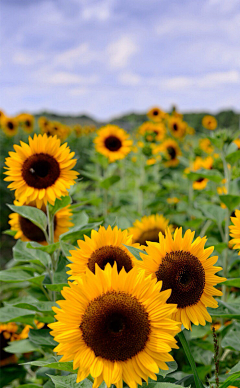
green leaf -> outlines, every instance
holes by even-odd
[[[222,181],[223,177],[221,173],[217,170],[210,170],[202,169],[196,172],[191,172],[188,174],[187,175],[188,179],[195,181],[199,179],[200,178],[205,178],[209,180],[214,182],[219,183]]]
[[[67,243],[62,240],[60,240],[60,246],[62,251],[65,256],[65,257],[69,257],[70,255],[69,251],[71,250],[75,250],[76,249],[74,245]]]
[[[61,292],[63,288],[64,287],[68,287],[70,286],[66,283],[61,283],[57,284],[53,283],[55,284],[44,284],[45,287],[50,290],[53,291]]]
[[[72,375],[64,376],[58,376],[48,375],[51,379],[55,385],[55,388],[92,388],[92,382],[87,379],[86,379],[79,383],[76,383],[77,378],[77,374],[70,374]]]
[[[96,228],[100,225],[102,224],[102,220],[101,222],[91,223],[84,225],[78,225],[72,228],[67,232],[63,234],[60,236],[60,240],[64,240],[79,239],[85,234],[86,234],[91,231],[91,230]]]
[[[73,366],[73,362],[59,362],[59,359],[61,359],[61,357],[52,357],[46,360],[38,360],[25,363],[26,364],[42,367],[46,367],[55,369],[65,371],[72,373],[74,373]]]
[[[26,247],[31,249],[42,250],[40,251],[46,252],[51,255],[54,252],[59,249],[60,245],[60,243],[58,242],[51,244],[45,246],[40,244],[36,242],[28,242],[26,246]]]
[[[171,362],[167,362],[167,364],[169,368],[168,370],[161,370],[161,368],[157,374],[162,376],[164,377],[173,372],[177,370],[178,366],[176,362],[177,361],[173,361]]]
[[[237,208],[240,203],[240,196],[238,195],[232,195],[229,194],[225,195],[220,195],[219,197],[221,202],[223,202],[227,207],[230,211],[231,211],[236,208]]]
[[[145,381],[142,385],[143,388],[149,388],[147,387],[152,388],[182,388],[182,386],[167,382],[149,382],[149,384],[148,385]]]
[[[8,305],[1,308],[0,309],[1,322],[3,323],[8,322],[22,322],[21,318],[24,317],[24,318],[27,316],[29,324],[30,324],[34,321],[33,320],[35,313],[34,311],[30,311],[26,309],[16,308],[18,307],[13,307]]]
[[[45,275],[41,275],[35,276],[30,275],[29,273],[18,268],[13,268],[1,271],[0,272],[0,281],[5,282],[15,283],[28,281],[36,284],[41,284],[43,281],[45,277]]]
[[[226,215],[226,211],[219,206],[212,204],[200,204],[199,207],[205,216],[209,219],[211,219],[217,222],[218,225],[221,225]]]
[[[235,322],[232,327],[225,336],[222,341],[221,346],[224,348],[228,348],[240,351],[240,324],[239,324]]]
[[[9,386],[9,383],[16,379],[23,379],[26,374],[26,371],[22,366],[14,364],[10,365],[7,365],[3,367],[1,367],[0,380],[0,387],[4,387]],[[10,385],[15,387],[15,383],[14,385]]]
[[[112,185],[116,183],[121,179],[120,176],[116,175],[114,175],[112,176],[107,178],[102,181],[101,180],[100,187],[101,187],[105,189],[109,189]]]
[[[22,339],[24,340],[14,341],[9,343],[9,347],[8,345],[5,349],[6,353],[7,352],[15,354],[18,353],[25,353],[34,351],[38,349],[38,348],[35,344],[31,343],[29,339]]]
[[[140,255],[140,253],[146,254],[146,252],[142,250],[131,246],[126,246],[128,245],[123,244],[136,259],[142,261],[142,259]]]
[[[240,319],[240,306],[236,303],[226,303],[219,299],[215,299],[218,301],[219,305],[219,307],[215,309],[216,308],[208,308],[208,310],[209,314],[213,317],[225,318],[234,319]]]
[[[23,217],[28,219],[41,229],[44,233],[46,231],[47,225],[47,218],[45,213],[41,210],[31,206],[21,206],[9,205],[8,203],[8,206],[12,211],[17,213]]]
[[[27,262],[32,262],[41,265],[45,268],[51,262],[51,258],[47,253],[40,250],[41,251],[36,251],[35,249],[31,249],[27,248],[27,242],[22,242],[20,239],[16,244],[13,249],[13,257],[16,261]]]
[[[226,388],[230,385],[234,385],[234,383],[240,376],[240,372],[235,372],[237,373],[234,373],[228,377],[225,381],[220,387],[221,388]]]
[[[20,385],[16,388],[42,388],[42,385],[32,384],[22,384],[24,385]]]
[[[38,330],[30,329],[29,334],[29,340],[36,346],[45,346],[56,347],[58,344],[49,333],[50,333],[50,330],[48,329],[42,329]]]
[[[53,306],[57,306],[58,305],[54,302],[44,301],[32,301],[31,303],[27,303],[23,301],[24,302],[17,302],[16,304],[12,304],[12,306],[30,310],[34,311],[43,312],[52,312],[53,314],[52,308]]]
[[[65,258],[61,257],[58,263],[58,266],[54,274],[53,281],[54,283],[52,284],[63,283],[67,283],[68,281],[68,276],[66,272],[67,271],[69,271],[69,268],[66,267],[66,264],[68,264],[68,262]]]
[[[11,230],[12,229],[8,229],[2,232],[2,233],[7,235],[14,236],[16,235],[17,231]]]
[[[236,151],[231,153],[226,156],[226,161],[231,164],[234,164],[239,161],[240,157],[240,150],[238,150]]]
[[[50,213],[53,215],[55,214],[61,209],[71,204],[71,197],[69,196],[65,196],[58,199],[58,197],[55,201],[54,205],[51,205],[49,204]]]
[[[223,284],[222,282],[222,284],[229,286],[240,288],[240,278],[233,278],[231,279],[226,280]]]

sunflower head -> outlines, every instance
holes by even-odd
[[[173,167],[178,165],[179,163],[178,155],[179,156],[181,155],[181,151],[176,141],[172,139],[166,139],[163,143],[153,151],[153,153],[162,152],[167,160],[165,163],[165,166],[168,167]]]
[[[240,147],[240,139],[238,139],[240,138],[236,139],[232,142],[235,143],[237,146],[239,151]]]
[[[51,334],[59,344],[54,350],[62,356],[61,361],[68,361],[73,360],[73,369],[78,368],[77,383],[86,378],[90,373],[95,380],[93,387],[97,388],[104,380],[108,388],[113,383],[118,388],[123,387],[123,380],[131,388],[137,388],[137,384],[142,384],[142,379],[148,382],[148,377],[156,380],[159,369],[168,369],[166,361],[174,360],[170,354],[171,348],[177,348],[174,337],[179,331],[179,324],[171,319],[172,313],[176,311],[176,304],[165,304],[171,293],[170,289],[161,293],[161,282],[157,283],[136,268],[127,273],[124,268],[118,273],[116,262],[113,267],[108,263],[104,271],[97,266],[95,275],[88,268],[78,284],[69,283],[69,288],[65,287],[62,292],[64,299],[58,302],[60,308],[52,307],[56,314],[56,322],[49,325],[52,330]]]
[[[199,142],[200,149],[207,153],[212,154],[214,152],[214,148],[211,143],[210,139],[206,138],[202,139],[200,139]]]
[[[145,216],[140,220],[136,220],[133,225],[133,227],[129,228],[129,232],[133,237],[133,243],[138,243],[143,246],[147,246],[147,241],[155,242],[159,242],[159,235],[160,231],[165,236],[165,231],[168,226],[172,232],[173,230],[172,225],[169,225],[169,220],[164,217],[163,215],[159,214],[153,214],[155,215]]]
[[[216,118],[210,115],[205,115],[202,120],[202,123],[203,127],[209,130],[215,130],[217,126],[217,122]]]
[[[136,260],[132,254],[128,250],[124,245],[138,247],[140,244],[132,244],[132,236],[125,230],[123,231],[116,226],[112,229],[110,225],[106,230],[102,225],[98,231],[92,230],[91,235],[91,239],[84,235],[85,241],[78,240],[79,249],[71,251],[70,252],[72,256],[68,257],[68,258],[72,263],[68,265],[70,268],[69,274],[71,275],[70,279],[76,279],[84,274],[88,268],[95,274],[96,265],[103,269],[108,263],[112,265],[116,262],[118,271],[120,271],[123,267],[127,273],[134,267]]]
[[[8,158],[6,158],[6,181],[13,181],[8,187],[12,190],[15,190],[16,199],[25,204],[35,201],[38,208],[47,203],[54,204],[56,198],[59,198],[68,194],[67,189],[74,184],[78,173],[71,170],[76,165],[76,159],[72,159],[74,155],[70,150],[66,143],[61,146],[56,136],[50,137],[35,134],[33,138],[29,137],[29,145],[20,141],[21,145],[14,145],[15,152],[10,152]]]
[[[166,118],[166,113],[157,107],[155,107],[151,108],[148,112],[147,115],[150,120],[155,122],[159,122]]]
[[[172,135],[176,138],[182,138],[185,136],[187,127],[186,123],[179,118],[178,117],[174,117],[170,116],[168,120],[169,129],[170,129]]]
[[[138,266],[146,271],[146,275],[151,275],[159,281],[163,282],[163,290],[172,289],[171,297],[168,299],[168,303],[176,303],[178,308],[177,312],[172,317],[181,322],[188,330],[191,326],[191,322],[197,325],[205,325],[207,321],[211,322],[211,317],[207,311],[206,307],[219,307],[213,296],[216,295],[222,295],[222,292],[214,288],[217,284],[226,280],[214,274],[223,268],[214,266],[218,259],[217,255],[209,258],[215,247],[203,248],[206,242],[206,238],[198,238],[193,242],[194,234],[189,228],[182,237],[182,228],[176,228],[173,237],[169,229],[166,232],[166,236],[159,234],[159,244],[149,242],[146,248],[147,255],[141,254],[142,260],[137,262]]]
[[[26,113],[25,113],[18,115],[17,118],[21,126],[26,133],[30,133],[33,132],[35,119],[33,115]]]
[[[49,123],[49,121],[46,117],[42,116],[40,117],[39,117],[38,121],[38,125],[41,131],[41,132],[46,133],[46,131],[45,131]]]
[[[193,182],[192,186],[194,190],[202,190],[206,188],[208,181],[208,179],[206,178],[201,177],[199,178],[195,181]]]
[[[6,136],[11,137],[15,136],[17,134],[18,130],[19,123],[17,118],[12,118],[5,116],[4,115],[1,119],[1,125],[3,130],[6,135]]]
[[[43,231],[29,220],[23,217],[17,213],[12,213],[8,216],[10,217],[9,223],[11,227],[11,230],[16,231],[14,238],[16,239],[20,239],[23,241],[34,241],[39,243],[43,245],[48,245]],[[59,241],[59,236],[64,233],[68,231],[73,224],[70,220],[72,213],[69,205],[57,211],[54,217],[54,242]],[[15,200],[13,205],[20,206],[24,206],[25,204]],[[36,207],[36,202],[35,201],[28,203],[27,207],[28,206]],[[41,210],[46,214],[46,207],[44,204],[41,206]]]
[[[139,128],[138,132],[144,137],[146,141],[153,141],[151,142],[160,141],[164,139],[166,131],[165,126],[163,123],[159,123],[145,122]]]
[[[111,163],[117,160],[124,159],[126,155],[130,153],[132,146],[133,141],[129,139],[129,135],[122,129],[115,125],[107,125],[101,128],[100,128],[94,141],[96,150],[101,154],[107,157]]]
[[[233,238],[229,242],[233,248],[239,250],[240,248],[240,210],[235,210],[235,217],[231,217],[231,220],[233,224],[229,226],[230,232],[230,236]],[[240,252],[238,253],[239,255],[240,253]]]

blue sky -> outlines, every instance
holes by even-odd
[[[106,119],[129,111],[144,112],[155,104],[167,110],[175,103],[181,111],[205,110],[215,112],[223,108],[240,110],[240,0],[61,0],[1,0],[0,12],[1,22],[1,51],[0,60],[1,86],[0,106],[8,114],[15,114],[24,111],[36,112],[43,109],[64,113],[87,113],[101,119]]]

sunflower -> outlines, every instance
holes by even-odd
[[[157,107],[154,107],[150,109],[147,114],[148,118],[152,121],[157,122],[161,121],[166,118],[166,113]]]
[[[5,349],[7,346],[9,341],[15,341],[20,339],[19,335],[17,334],[18,328],[17,324],[15,322],[11,322],[6,324],[4,323],[0,323],[0,355],[1,353],[0,367],[7,366],[5,365],[13,364],[17,363],[17,358],[15,354],[12,354],[5,351]]]
[[[171,197],[167,198],[167,203],[175,205],[176,204],[180,202],[179,198],[175,197]]]
[[[6,116],[4,112],[1,110],[0,111],[0,127],[1,125],[1,120]]]
[[[124,159],[126,155],[130,153],[133,141],[129,139],[129,135],[122,129],[115,125],[110,124],[103,127],[97,132],[98,136],[94,140],[96,150],[101,154],[107,157],[111,163],[117,160]]]
[[[12,137],[17,134],[18,130],[18,128],[19,124],[17,118],[12,118],[5,116],[4,115],[1,119],[1,125],[4,132],[8,137]]]
[[[178,322],[172,320],[171,316],[176,310],[176,305],[165,303],[171,293],[171,289],[161,293],[161,282],[158,283],[145,275],[144,271],[139,272],[136,267],[127,274],[123,268],[119,274],[116,263],[112,269],[108,263],[104,271],[97,266],[95,275],[88,269],[79,284],[69,283],[69,287],[64,287],[62,293],[65,300],[58,301],[60,308],[53,307],[57,322],[48,325],[53,330],[51,333],[59,344],[54,350],[59,355],[63,355],[60,361],[68,361],[73,360],[73,369],[78,368],[77,382],[83,381],[90,373],[94,379],[93,388],[97,388],[104,380],[108,388],[113,384],[118,388],[123,388],[123,379],[130,388],[137,388],[138,384],[142,384],[142,379],[148,382],[148,377],[156,381],[159,368],[167,370],[166,361],[172,361],[173,357],[169,353],[172,348],[177,348],[174,336],[180,331]]]
[[[197,325],[205,325],[206,321],[212,322],[211,317],[207,311],[206,307],[218,308],[218,304],[213,297],[213,295],[222,295],[222,292],[214,288],[215,285],[226,280],[214,274],[223,268],[214,266],[218,259],[218,256],[209,257],[215,247],[204,248],[207,239],[198,237],[194,242],[193,240],[195,232],[188,230],[182,238],[182,228],[176,228],[173,238],[170,230],[168,229],[165,236],[160,233],[159,238],[159,243],[155,243],[149,242],[145,250],[148,255],[140,254],[143,261],[137,261],[137,265],[146,271],[146,275],[151,275],[159,281],[163,281],[163,290],[172,289],[171,297],[168,299],[168,303],[176,303],[178,308],[177,312],[173,315],[173,319],[180,321],[187,329],[191,328],[191,322]]]
[[[182,138],[185,136],[187,127],[186,123],[179,118],[177,117],[169,117],[168,121],[168,125],[172,135],[176,138]]]
[[[200,139],[199,142],[200,149],[207,153],[212,154],[214,152],[214,148],[211,143],[210,139],[206,138],[202,139]]]
[[[179,163],[178,155],[179,156],[181,155],[181,151],[176,141],[172,139],[166,139],[162,144],[155,148],[154,153],[154,154],[160,151],[161,152],[163,152],[167,160],[167,162],[165,162],[165,166],[168,167],[177,166]]]
[[[107,263],[113,265],[116,260],[117,266],[119,272],[124,266],[125,271],[128,272],[134,267],[136,260],[135,258],[124,245],[139,247],[139,244],[132,244],[132,237],[127,230],[123,231],[116,226],[112,229],[109,225],[107,229],[101,225],[98,231],[92,230],[91,233],[91,238],[84,236],[85,240],[78,240],[78,244],[79,248],[70,252],[71,256],[67,258],[73,263],[67,265],[70,267],[69,275],[71,275],[70,279],[75,279],[85,273],[87,268],[88,268],[95,273],[95,266],[97,263],[100,268],[104,269]]]
[[[33,132],[35,119],[33,115],[25,113],[18,115],[17,118],[20,124],[25,132],[29,133]]]
[[[41,132],[46,133],[46,128],[47,128],[49,124],[49,120],[46,117],[42,116],[40,117],[39,117],[38,121],[38,125],[41,131]]]
[[[35,201],[38,208],[47,203],[54,204],[56,199],[69,194],[67,190],[75,183],[78,173],[71,170],[76,165],[76,159],[72,159],[74,152],[71,153],[67,143],[60,145],[60,141],[56,136],[50,137],[35,134],[33,138],[29,137],[29,145],[21,141],[21,146],[14,145],[15,152],[10,152],[8,158],[6,158],[7,172],[4,173],[8,175],[4,180],[13,182],[8,186],[11,190],[15,190],[16,199],[25,204]]]
[[[230,236],[233,238],[229,242],[233,248],[234,249],[240,249],[240,210],[235,210],[235,217],[231,217],[231,221],[232,221],[234,225],[229,226],[230,232]],[[238,254],[240,255],[240,251]]]
[[[159,234],[160,232],[165,235],[165,231],[168,226],[172,232],[173,230],[172,225],[169,225],[169,220],[164,217],[163,215],[159,214],[154,214],[149,216],[145,216],[140,220],[136,220],[133,225],[133,227],[129,228],[129,232],[133,237],[133,242],[142,245],[146,246],[148,241],[155,242],[159,242]]]
[[[213,158],[210,156],[208,156],[208,157],[204,159],[200,157],[197,157],[193,163],[193,170],[196,171],[202,168],[207,169],[212,169],[213,165]],[[209,180],[208,179],[203,177],[199,177],[196,181],[193,182],[193,189],[198,190],[202,190],[206,187]]]
[[[41,229],[34,224],[29,220],[23,217],[17,213],[11,213],[9,216],[10,219],[9,222],[12,230],[17,232],[14,237],[16,239],[20,239],[23,241],[34,241],[44,245],[48,244],[47,243],[44,234]],[[71,226],[74,224],[70,222],[70,220],[72,213],[69,205],[57,211],[54,217],[54,242],[59,241],[59,236],[64,233],[68,231]],[[41,210],[46,214],[46,207],[43,203]],[[32,202],[27,205],[29,206],[36,207],[36,203]],[[17,200],[13,203],[18,206],[21,205]]]
[[[162,141],[165,136],[166,131],[165,126],[163,123],[156,123],[148,122],[144,122],[139,128],[139,133],[144,136],[147,141]],[[148,138],[151,137],[151,139]]]
[[[202,123],[203,127],[209,130],[215,130],[217,126],[217,121],[214,116],[209,115],[205,115],[202,120]]]

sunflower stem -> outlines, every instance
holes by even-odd
[[[225,184],[226,194],[229,194],[230,178],[231,180],[230,172],[226,161],[224,152],[222,152],[221,155],[223,164],[224,172]],[[225,228],[223,242],[225,242],[228,246],[229,240],[229,230],[230,212],[228,208],[226,208]],[[224,252],[223,261],[223,276],[227,278],[228,264],[228,247],[227,247]],[[227,289],[225,285],[223,284],[222,288],[223,296],[222,298],[225,303],[227,299]]]
[[[48,228],[49,240],[48,238],[49,244],[53,244],[54,242],[54,215],[52,215],[49,208],[49,205],[48,202],[46,208],[47,212]],[[53,279],[54,273],[56,269],[56,256],[54,251],[51,255],[51,262],[52,266],[50,273],[51,282],[53,283]],[[54,302],[56,298],[56,294],[54,290],[52,293],[52,299]]]
[[[187,339],[186,338],[184,331],[181,331],[178,335],[178,337],[181,343],[187,358],[191,367],[194,377],[196,388],[203,388],[203,385],[198,375],[198,374],[195,362],[192,356]]]

